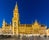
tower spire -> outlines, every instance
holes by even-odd
[[[14,11],[14,17],[18,17],[18,5],[16,1],[16,5]]]

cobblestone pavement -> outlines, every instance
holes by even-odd
[[[49,37],[23,37],[21,38],[13,37],[11,38],[0,38],[0,40],[49,40]]]

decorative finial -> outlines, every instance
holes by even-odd
[[[34,25],[38,25],[37,19],[36,21],[35,19]]]
[[[1,25],[5,26],[6,23],[4,18],[3,20],[3,24]]]
[[[5,19],[3,19],[3,23],[5,23]]]
[[[34,21],[37,23],[37,20]]]
[[[11,25],[11,22],[10,23]]]

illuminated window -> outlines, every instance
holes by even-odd
[[[14,22],[14,26],[16,27],[16,22]]]

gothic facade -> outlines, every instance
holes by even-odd
[[[6,20],[3,20],[2,29],[3,34],[7,34],[10,33],[14,35],[23,34],[46,34],[46,26],[45,25],[41,25],[41,24],[37,22],[37,20],[35,20],[35,22],[32,24],[20,24],[19,17],[18,7],[17,3],[13,12],[12,25],[11,22],[9,26],[5,21]]]

